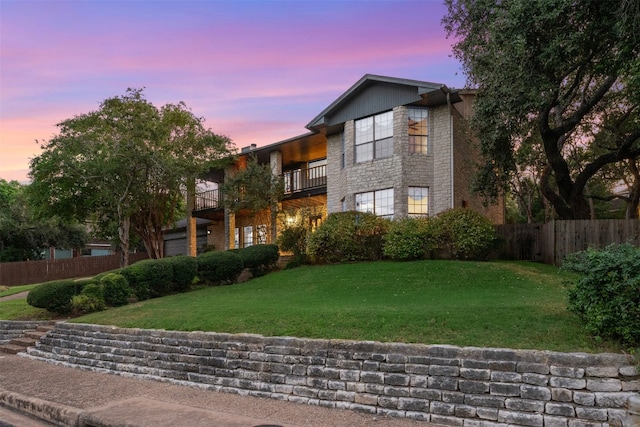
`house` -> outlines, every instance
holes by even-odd
[[[470,208],[479,211],[496,223],[503,223],[503,204],[485,207],[479,198],[469,190],[478,153],[466,124],[472,110],[473,91],[451,89],[442,84],[373,75],[365,75],[306,125],[308,133],[259,148],[253,145],[243,149],[235,166],[224,170],[211,170],[204,179],[220,184],[238,168],[242,168],[250,155],[255,156],[260,164],[270,164],[273,173],[283,178],[285,194],[280,207],[282,212],[294,212],[305,207],[318,213],[310,219],[318,223],[329,213],[352,210],[372,213],[387,218],[434,215],[454,207]],[[221,192],[216,188],[195,194],[191,201],[193,217],[211,220],[208,229],[208,244],[218,248],[228,249],[272,242],[277,234],[278,225],[267,216],[256,222],[254,217],[241,213],[234,214],[223,208]]]

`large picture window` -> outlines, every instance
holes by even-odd
[[[355,162],[363,162],[379,158],[390,157],[393,153],[393,111],[387,112],[355,121]]]
[[[356,211],[372,213],[385,218],[392,219],[394,212],[394,193],[392,187],[391,189],[387,189],[370,192],[360,193],[356,194],[355,197]]]
[[[410,217],[415,217],[428,216],[428,187],[408,187],[408,213]]]
[[[428,148],[428,109],[422,109],[410,108],[408,111],[408,121],[409,143],[409,153],[414,154],[427,154]]]

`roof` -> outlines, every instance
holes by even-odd
[[[452,103],[461,101],[455,90],[450,89],[444,84],[408,79],[366,74],[305,126],[310,130],[316,132],[330,133],[334,129],[340,127],[346,121],[363,117],[385,111],[399,105],[413,105],[432,106],[446,104],[449,97]]]

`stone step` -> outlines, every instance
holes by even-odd
[[[0,353],[11,354],[17,354],[21,352],[24,352],[26,348],[24,346],[12,344],[3,344],[5,345],[0,345]]]
[[[47,331],[34,330],[30,330],[28,331],[24,331],[24,336],[27,337],[37,340],[41,339],[47,332]]]
[[[15,338],[11,340],[9,344],[20,346],[22,346],[26,348],[35,344],[36,340],[32,338],[26,337],[18,337],[20,338]]]

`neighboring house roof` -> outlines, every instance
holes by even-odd
[[[459,102],[460,98],[455,90],[449,89],[446,85],[437,83],[367,74],[363,77],[306,125],[309,130],[326,134],[339,130],[344,122],[389,110],[399,105],[419,105],[430,106],[446,104],[449,95],[451,102]]]

